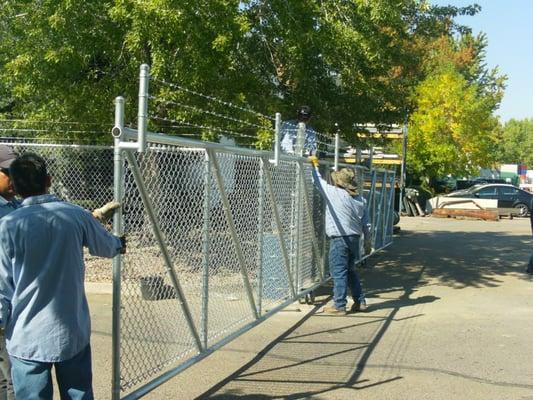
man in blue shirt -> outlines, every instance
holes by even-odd
[[[90,344],[90,319],[87,301],[84,290],[84,272],[83,247],[87,247],[92,255],[112,257],[126,249],[124,241],[112,235],[87,211],[80,207],[62,201],[47,193],[51,183],[44,160],[36,154],[26,153],[12,162],[9,171],[15,190],[23,199],[21,207],[0,220],[0,319],[5,331],[8,351],[12,365],[12,377],[17,399],[51,399],[53,394],[51,375],[52,365],[55,370],[61,398],[78,399],[93,399]]]
[[[16,154],[11,146],[4,145],[0,145],[0,218],[12,212],[20,206],[20,202],[15,197],[15,192],[10,179],[9,170],[10,165],[16,158]],[[14,396],[11,377],[11,369],[8,354],[6,350],[6,344],[3,330],[0,333],[0,370],[3,376],[0,389],[0,399],[13,400]]]
[[[329,263],[330,274],[333,280],[333,307],[325,306],[324,313],[339,315],[346,315],[347,292],[349,286],[354,302],[350,311],[353,312],[366,310],[366,300],[357,274],[355,270],[355,261],[360,258],[359,245],[359,238],[364,234],[365,252],[369,253],[371,249],[370,234],[370,225],[366,201],[358,192],[354,181],[355,175],[353,170],[344,168],[331,174],[334,185],[328,184],[320,175],[318,168],[318,161],[316,157],[309,157],[314,166],[313,175],[314,181],[324,197],[326,202],[326,234],[330,240]]]
[[[294,120],[285,121],[281,126],[282,139],[281,140],[280,146],[283,152],[289,154],[295,154],[298,130],[298,125],[301,121],[306,124],[305,136],[303,144],[303,155],[315,155],[317,150],[316,133],[308,124],[312,116],[310,106],[301,106],[298,112],[296,121]]]

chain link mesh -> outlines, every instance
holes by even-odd
[[[324,233],[324,201],[312,182],[312,166],[297,159],[282,159],[277,166],[269,162],[267,156],[207,148],[200,141],[197,148],[184,147],[177,141],[175,145],[150,143],[147,153],[131,153],[139,167],[142,182],[138,183],[133,179],[135,165],[125,164],[124,225],[131,249],[123,258],[121,300],[121,390],[134,391],[156,376],[176,367],[254,322],[254,307],[260,316],[298,295],[299,291],[315,287],[321,280],[327,246]],[[382,227],[389,226],[383,211],[394,178],[382,172],[370,173],[356,167],[357,180],[363,182],[373,221]],[[160,245],[166,246],[171,259],[171,267],[184,293],[181,300],[169,276]],[[146,212],[147,205],[153,207],[165,243],[158,244]],[[185,302],[192,315],[192,326],[186,321],[181,308]],[[143,185],[152,205],[143,203],[138,185]],[[391,235],[375,234],[382,245]],[[204,348],[198,349],[194,337],[197,333]],[[376,182],[384,183],[384,190],[378,191]]]
[[[172,281],[138,184],[134,178],[135,165],[124,162],[124,179],[123,219],[129,246],[121,267],[120,352],[121,392],[128,392],[139,388],[170,369],[178,366],[255,321],[254,305],[260,316],[291,299],[301,291],[312,288],[327,279],[327,257],[328,245],[324,232],[324,200],[313,184],[312,167],[301,160],[282,158],[277,166],[268,162],[269,152],[262,156],[207,149],[201,141],[196,148],[150,142],[147,153],[131,153],[138,166],[143,188],[147,193],[171,261],[171,267],[185,296],[181,298]],[[92,210],[113,199],[113,149],[105,146],[82,146],[48,143],[27,143],[10,141],[3,143],[13,146],[18,153],[33,152],[46,158],[52,181],[51,192],[63,199]],[[373,229],[373,247],[378,250],[392,242],[394,187],[394,173],[357,167],[353,170],[367,200]],[[91,263],[98,260],[87,256],[88,280],[111,281],[111,267],[108,262],[96,276],[91,276]],[[185,305],[190,311],[193,323],[190,327],[183,311]],[[327,163],[321,166],[323,176],[327,179],[330,169]],[[202,349],[198,348],[194,335],[200,338]]]

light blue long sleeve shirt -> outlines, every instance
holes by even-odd
[[[61,201],[51,194],[25,198],[20,208],[0,220],[0,314],[5,330],[8,354],[18,358],[43,362],[56,362],[71,359],[89,344],[90,330],[90,316],[84,289],[85,268],[82,247],[87,247],[93,256],[114,257],[121,249],[120,239],[109,233],[86,209]]]
[[[321,176],[317,169],[313,168],[313,177],[315,184],[322,193],[325,198],[326,204],[326,235],[329,237],[355,235],[360,235],[364,234],[365,238],[370,238],[370,223],[367,208],[366,200],[361,196],[356,196],[352,197],[346,190],[327,183]]]
[[[1,218],[19,208],[21,203],[19,200],[15,200],[9,201],[4,198],[4,197],[0,196],[0,218]]]

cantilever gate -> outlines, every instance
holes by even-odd
[[[329,279],[326,264],[327,245],[324,233],[324,202],[313,185],[310,165],[305,158],[281,156],[277,165],[270,162],[271,153],[146,132],[148,72],[143,66],[141,78],[138,132],[124,127],[123,99],[117,98],[114,133],[115,139],[115,197],[123,206],[120,214],[115,214],[114,225],[115,234],[127,234],[128,254],[115,257],[113,268],[113,399],[138,398],[298,298],[305,295]],[[372,237],[375,249],[386,247],[392,242],[392,214],[394,194],[394,174],[355,167],[358,179],[365,191],[373,224]]]

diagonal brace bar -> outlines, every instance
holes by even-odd
[[[204,349],[198,333],[193,321],[191,312],[182,288],[173,267],[173,262],[166,246],[164,238],[160,229],[160,225],[152,204],[152,202],[146,190],[143,179],[140,173],[140,169],[136,160],[129,151],[126,151],[126,157],[130,166],[142,200],[153,228],[153,231],[160,249],[162,253],[167,271],[169,275],[172,284],[180,301],[179,302],[196,345],[199,352],[202,352]]]
[[[265,168],[264,174],[270,200],[274,217],[281,250],[288,279],[292,298],[294,299],[296,298],[296,294],[292,277],[290,269],[290,263],[288,254],[282,234],[282,225],[274,195],[271,174],[269,168]]]
[[[243,253],[237,233],[228,198],[224,187],[219,165],[215,152],[211,149],[207,149],[209,158],[212,162],[211,166],[214,171],[218,188],[229,227],[233,243],[235,247],[243,281],[247,294],[250,306],[254,316],[257,320],[259,316],[255,302],[252,289],[246,267],[245,259]]]

